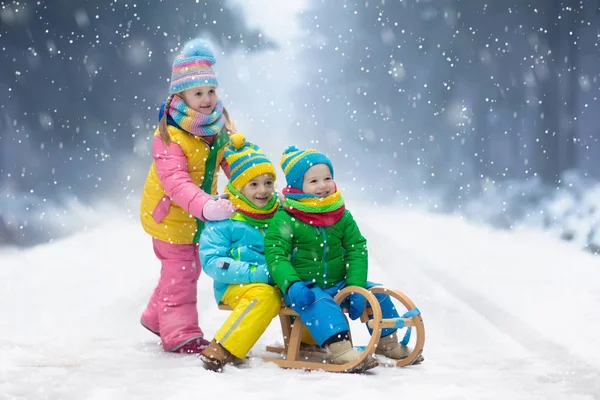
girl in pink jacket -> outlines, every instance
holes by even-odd
[[[141,317],[141,324],[160,337],[164,351],[186,353],[200,353],[208,344],[199,325],[196,305],[197,297],[197,283],[201,270],[198,252],[199,237],[205,221],[210,220],[215,221],[227,219],[233,215],[235,208],[225,197],[217,197],[217,178],[221,167],[229,177],[229,168],[224,158],[224,149],[233,130],[228,114],[216,93],[218,83],[217,78],[211,67],[215,64],[215,58],[209,44],[201,39],[195,39],[185,45],[173,64],[170,89],[170,94],[161,110],[159,125],[154,134],[152,149],[153,161],[144,186],[141,204],[140,217],[144,230],[153,237],[154,252],[161,263],[161,271],[159,281]]]

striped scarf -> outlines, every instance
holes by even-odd
[[[308,224],[316,226],[327,226],[332,225],[341,219],[345,211],[345,205],[340,191],[336,189],[334,193],[324,198],[304,193],[301,190],[290,187],[285,187],[282,192],[285,197],[284,205],[284,209],[300,220]]]
[[[177,125],[186,131],[197,136],[213,136],[219,133],[222,129],[225,123],[226,118],[223,113],[223,104],[220,98],[217,102],[215,108],[211,114],[206,115],[192,109],[184,102],[182,98],[178,96],[174,96],[170,104],[169,114]]]
[[[258,228],[267,228],[279,205],[279,200],[277,194],[275,193],[267,205],[259,209],[239,191],[234,188],[230,183],[225,187],[225,192],[230,194],[229,199],[237,209],[233,219],[244,221]]]

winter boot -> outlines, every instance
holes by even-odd
[[[310,362],[322,362],[327,363],[330,361],[330,357],[328,353],[325,349],[321,347],[316,344],[310,344],[301,342],[298,355],[299,359]]]
[[[198,338],[195,338],[175,349],[171,351],[173,352],[187,354],[198,354],[205,350],[209,344],[207,340],[202,337]]]
[[[210,343],[208,347],[199,355],[204,364],[207,369],[217,372],[221,372],[224,365],[229,363],[236,364],[237,357],[234,356],[226,349],[220,344],[213,339]]]
[[[395,332],[387,336],[381,337],[375,351],[376,354],[381,355],[396,360],[404,359],[413,351],[406,346],[402,345],[398,342],[398,338],[396,332]],[[423,355],[419,355],[412,364],[418,364],[424,361]]]
[[[330,356],[333,363],[339,365],[345,364],[353,361],[359,358],[362,354],[358,350],[354,349],[350,341],[346,340],[342,340],[342,341],[331,343],[326,349]],[[346,371],[347,372],[362,372],[376,367],[379,365],[376,359],[372,357],[368,357],[356,366]]]

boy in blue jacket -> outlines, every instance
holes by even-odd
[[[214,295],[217,303],[231,306],[233,311],[215,335],[213,340],[200,356],[206,367],[214,371],[221,371],[225,364],[234,363],[244,358],[280,310],[282,300],[279,291],[272,286],[273,282],[269,275],[264,254],[264,236],[271,220],[278,208],[279,202],[274,190],[275,170],[273,165],[256,145],[245,141],[243,134],[237,133],[230,137],[231,144],[225,149],[225,157],[230,167],[231,173],[229,182],[225,190],[229,195],[229,199],[238,210],[229,220],[207,223],[200,238],[200,257],[204,272],[214,279]]]

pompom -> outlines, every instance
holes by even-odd
[[[237,150],[241,149],[246,143],[246,141],[245,136],[241,133],[235,133],[230,136],[230,141],[232,146]]]
[[[288,154],[290,153],[299,151],[299,150],[295,145],[291,145],[285,149],[284,154]]]
[[[190,41],[186,43],[181,52],[181,53],[185,58],[194,57],[199,57],[208,60],[209,66],[215,64],[216,61],[214,57],[214,53],[210,44],[207,40],[199,38]]]

